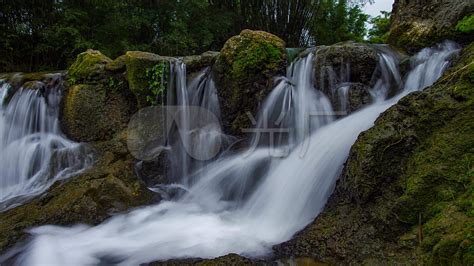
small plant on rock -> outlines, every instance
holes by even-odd
[[[152,67],[147,69],[145,75],[148,80],[148,84],[151,94],[146,96],[147,102],[152,105],[157,105],[161,102],[157,99],[161,99],[162,103],[167,84],[165,72],[166,74],[169,69],[168,65],[164,62],[160,62]]]

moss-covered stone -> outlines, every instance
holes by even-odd
[[[82,83],[85,81],[95,81],[99,80],[103,78],[105,66],[113,60],[104,55],[99,51],[90,49],[78,55],[75,61],[68,69],[68,79],[71,84],[75,84]]]
[[[437,83],[424,91],[410,94],[381,115],[371,129],[361,134],[352,148],[341,178],[323,213],[311,224],[292,240],[274,248],[282,256],[307,256],[332,262],[385,264],[390,263],[400,264],[469,265],[474,264],[474,214],[473,209],[474,173],[473,169],[474,153],[474,43],[463,50],[461,57]]]
[[[63,100],[63,106],[61,119],[61,123],[64,131],[71,139],[82,142],[105,140],[109,139],[117,132],[125,128],[133,111],[132,105],[124,93],[116,90],[108,89],[107,85],[99,84],[100,85],[80,84],[69,88]]]
[[[186,64],[187,72],[190,73],[198,71],[206,67],[209,67],[213,65],[216,60],[218,55],[219,55],[219,52],[210,51],[206,51],[208,52],[205,52],[200,55],[195,55],[187,56],[183,57],[182,61]]]
[[[112,61],[108,63],[105,67],[105,69],[113,73],[123,72],[126,70],[126,66],[125,64],[127,56],[125,55],[121,55]]]
[[[151,89],[149,84],[150,80],[146,75],[147,68],[148,70],[159,64],[169,64],[174,58],[164,57],[154,54],[146,52],[136,51],[129,51],[124,55],[126,56],[125,63],[127,72],[127,76],[129,87],[131,91],[135,96],[139,107],[144,107],[150,104],[147,100],[147,96],[154,97]]]
[[[126,211],[135,206],[139,206],[159,200],[156,195],[148,190],[141,181],[136,178],[133,171],[133,159],[128,153],[126,146],[126,133],[120,133],[110,141],[94,143],[94,148],[97,152],[98,160],[92,168],[79,175],[52,186],[44,195],[25,204],[0,214],[0,253],[4,253],[7,249],[29,237],[26,230],[33,227],[47,224],[62,225],[71,225],[79,223],[98,224],[115,213]]]
[[[393,45],[401,48],[411,53],[413,53],[422,48],[427,47],[444,40],[449,39],[462,43],[468,43],[473,41],[473,35],[468,32],[461,31],[457,26],[464,16],[474,13],[474,2],[467,0],[456,0],[438,1],[434,0],[420,1],[413,1],[395,0],[394,7],[391,19],[392,19],[391,28],[388,38],[388,42]]]
[[[106,57],[98,51],[88,50],[86,52],[79,54],[76,60],[69,68],[67,78],[68,82],[66,88],[65,95],[62,100],[62,108],[60,118],[62,128],[68,137],[76,141],[85,142],[104,140],[109,140],[115,133],[124,129],[131,115],[136,109],[136,100],[133,94],[129,91],[127,81],[123,73],[125,69],[124,56],[122,56],[113,61]]]
[[[258,31],[244,30],[240,34],[229,39],[224,46],[219,55],[213,67],[213,73],[217,83],[222,116],[223,126],[226,132],[236,135],[242,135],[241,129],[250,127],[251,123],[247,116],[246,112],[250,112],[255,115],[259,105],[272,88],[273,78],[280,74],[284,74],[287,61],[286,58],[285,43],[279,38],[269,33]]]

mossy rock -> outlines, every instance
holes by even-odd
[[[99,51],[90,49],[78,55],[75,61],[68,69],[68,81],[72,84],[77,84],[86,82],[99,81],[104,78],[105,74],[105,66],[113,61]]]
[[[253,260],[233,253],[223,256],[212,259],[193,258],[187,259],[179,259],[157,262],[148,263],[151,266],[158,266],[162,265],[171,266],[203,266],[226,265],[230,265],[234,266],[241,265],[267,265],[263,261]]]
[[[163,57],[152,53],[137,51],[128,51],[125,55],[125,62],[127,74],[127,78],[130,90],[135,96],[139,107],[145,107],[151,104],[147,101],[147,96],[154,97],[150,88],[150,79],[146,76],[147,69],[150,69],[156,65],[163,63],[168,64],[175,59],[168,57]]]
[[[103,140],[108,140],[117,132],[125,128],[133,111],[133,105],[124,93],[119,91],[109,89],[106,85],[101,85],[79,84],[69,88],[62,102],[61,126],[68,137],[76,141],[85,142]]]
[[[106,70],[111,72],[114,73],[120,73],[125,71],[126,69],[126,64],[125,64],[127,56],[125,55],[121,55],[112,61],[108,63],[105,67]]]
[[[212,51],[208,51],[206,52],[205,52],[200,55],[196,55],[186,56],[182,58],[183,63],[187,64],[186,65],[187,72],[190,73],[198,71],[206,67],[210,67],[213,65],[217,58],[219,54],[219,52]]]
[[[232,37],[226,42],[217,59],[213,67],[213,74],[217,84],[222,116],[223,127],[226,132],[231,134],[238,135],[242,134],[241,128],[248,128],[252,126],[248,118],[246,113],[250,112],[255,116],[258,107],[271,90],[273,83],[273,77],[280,75],[284,75],[287,62],[286,58],[285,43],[279,38],[269,33],[259,31],[243,30],[240,35]]]
[[[470,26],[462,24],[467,27],[463,27],[459,26],[465,17],[474,12],[474,2],[467,0],[455,0],[437,1],[433,0],[423,1],[414,1],[396,0],[394,4],[394,9],[392,13],[392,18],[391,29],[388,36],[388,43],[394,46],[401,48],[410,53],[414,53],[422,48],[427,47],[447,39],[466,44],[474,41],[473,35],[468,31],[462,31]]]
[[[474,263],[474,125],[474,43],[464,49],[460,57],[437,83],[423,91],[410,94],[382,114],[375,123],[374,127],[361,134],[351,150],[348,160],[335,190],[323,212],[291,241],[275,247],[278,256],[308,256],[333,263],[368,264],[389,264],[470,265]]]
[[[134,159],[128,154],[126,147],[126,133],[121,133],[111,140],[106,142],[93,143],[98,155],[98,160],[92,168],[76,176],[55,184],[43,195],[21,206],[9,210],[0,214],[0,253],[4,253],[10,248],[26,240],[28,236],[27,229],[47,224],[68,226],[80,223],[95,225],[100,223],[114,214],[124,212],[131,208],[159,201],[159,197],[146,188],[144,184],[135,177],[133,170]]]

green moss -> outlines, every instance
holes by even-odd
[[[99,79],[102,74],[106,64],[110,63],[112,60],[104,55],[98,51],[92,50],[88,50],[78,55],[76,60],[68,69],[68,79],[71,84],[76,84],[81,81]]]
[[[457,31],[464,33],[470,33],[474,31],[474,14],[473,14],[466,16],[461,20],[457,23],[456,28]]]
[[[105,66],[106,70],[110,71],[111,72],[116,73],[125,71],[126,67],[125,68],[126,55],[121,55]]]
[[[213,68],[214,75],[218,84],[222,110],[224,126],[228,133],[236,135],[243,134],[239,129],[250,127],[249,120],[245,118],[247,112],[255,112],[256,108],[271,89],[273,77],[283,73],[287,62],[286,58],[285,43],[279,38],[271,34],[260,31],[243,30],[240,34],[229,39],[224,46],[219,55]]]
[[[126,127],[126,124],[132,111],[132,107],[128,99],[117,88],[108,90],[106,85],[101,85],[79,84],[69,88],[66,95],[63,100],[62,124],[65,132],[69,137],[77,141],[85,142],[88,141],[107,140],[115,133]]]
[[[244,78],[251,73],[255,71],[271,71],[275,70],[278,66],[282,57],[281,48],[277,47],[271,43],[264,43],[250,42],[249,45],[237,52],[235,56],[235,59],[232,65],[232,72],[233,78],[237,79]]]
[[[135,96],[137,100],[139,107],[143,107],[149,105],[147,98],[153,97],[153,93],[149,86],[151,81],[149,76],[147,78],[147,69],[151,69],[158,64],[164,63],[168,63],[171,59],[165,57],[161,57],[155,54],[144,52],[134,51],[130,51],[126,53],[126,58],[125,62],[126,66],[128,83],[131,91]]]

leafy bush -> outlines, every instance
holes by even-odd
[[[456,28],[457,31],[465,33],[469,33],[474,31],[474,14],[472,14],[470,15],[465,17],[457,23]]]

